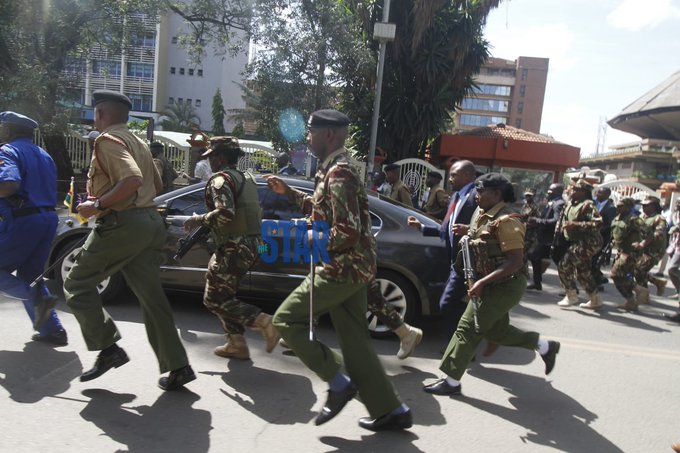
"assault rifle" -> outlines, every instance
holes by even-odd
[[[611,238],[607,243],[602,249],[597,261],[596,265],[598,269],[601,268],[604,263],[609,259],[610,259],[612,251],[613,241]]]
[[[203,225],[197,228],[186,236],[178,241],[177,249],[173,259],[178,261],[200,240],[207,235],[210,231],[210,227]]]
[[[476,279],[475,273],[469,246],[469,236],[465,235],[460,239],[463,261],[463,268],[465,280],[469,289],[473,286]],[[479,301],[477,296],[470,296],[470,301],[473,311],[473,323],[475,332],[479,334],[481,331],[478,320],[478,309]]]

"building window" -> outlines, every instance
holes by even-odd
[[[628,169],[632,168],[632,162],[622,162],[621,165],[621,169]]]
[[[175,67],[171,67],[170,69],[170,73],[173,74],[177,73],[176,72],[176,68]]]
[[[137,47],[147,47],[151,48],[155,47],[155,32],[140,32],[137,34],[132,36],[132,44]]]
[[[519,103],[518,101],[517,112],[518,113],[523,113],[524,103],[525,102],[521,101]]]
[[[508,101],[488,99],[465,98],[462,104],[462,108],[468,110],[478,110],[498,112],[508,112],[509,103]]]
[[[193,68],[189,68],[188,70],[188,74],[189,76],[193,76],[194,74],[194,70]]]
[[[169,97],[168,103],[169,105],[173,105],[174,103],[174,97]]]
[[[195,104],[196,107],[201,107],[201,99],[196,99]]]
[[[202,69],[198,69],[197,71],[197,75],[200,77],[204,76],[203,75],[203,71]]]
[[[515,127],[517,128],[521,128],[522,121],[521,118],[516,118],[515,121]]]
[[[525,96],[526,86],[524,85],[520,85],[520,96],[523,97]]]
[[[516,73],[514,69],[503,69],[500,71],[500,75],[503,76],[510,77],[514,77]]]
[[[475,87],[473,87],[472,92],[476,94],[481,94],[499,96],[511,96],[511,87],[509,86],[489,84],[480,84]]]
[[[527,79],[528,73],[528,69],[525,68],[521,70],[521,80],[524,81]]]
[[[173,36],[171,40],[172,44],[177,44],[178,40],[177,36]]]
[[[187,104],[191,106],[193,101],[192,100],[191,98],[187,98],[186,101]]]
[[[183,67],[179,69],[179,73],[180,75],[184,75],[185,73],[185,67],[184,69]]]
[[[487,68],[487,75],[499,75],[500,73],[500,69],[496,68]]]
[[[132,110],[136,111],[140,111],[149,112],[152,110],[152,99],[153,99],[152,95],[136,94],[131,94],[127,93],[127,97],[128,96],[132,103]]]
[[[177,101],[178,104],[182,104],[183,102],[183,98],[178,98]]]
[[[465,126],[471,126],[480,127],[487,126],[491,124],[504,124],[507,122],[507,118],[503,117],[493,116],[480,115],[462,114],[460,117],[460,125]]]
[[[127,77],[137,77],[145,79],[153,79],[154,71],[154,64],[134,63],[127,63]]]
[[[121,64],[119,61],[99,60],[93,60],[92,65],[92,73],[94,74],[107,76],[112,77],[121,77]]]

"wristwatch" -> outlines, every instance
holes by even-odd
[[[100,211],[106,210],[101,205],[100,199],[96,199],[94,202],[94,208]]]

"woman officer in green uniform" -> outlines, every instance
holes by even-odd
[[[440,368],[447,376],[423,388],[425,392],[440,395],[453,395],[462,393],[460,381],[482,338],[500,345],[537,349],[545,363],[545,373],[549,374],[553,370],[560,343],[541,339],[537,332],[525,332],[512,326],[509,321],[509,311],[518,304],[526,288],[526,278],[522,271],[525,228],[518,216],[506,203],[515,201],[514,190],[509,180],[497,173],[489,173],[478,177],[475,183],[478,206],[472,217],[468,232],[472,264],[475,271],[476,281],[469,287],[468,296],[478,298],[477,316],[479,331],[475,330],[473,303],[468,305],[448,346],[440,363]]]

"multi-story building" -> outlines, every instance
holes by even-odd
[[[180,103],[188,103],[193,106],[200,120],[200,129],[212,130],[212,100],[219,87],[226,110],[244,108],[239,85],[243,79],[241,75],[247,62],[247,46],[236,56],[217,54],[208,45],[200,63],[194,63],[179,43],[179,36],[187,29],[182,17],[172,12],[162,16],[159,22],[153,18],[141,18],[142,25],[124,51],[115,53],[99,45],[92,48],[88,59],[73,59],[66,68],[67,73],[79,76],[71,94],[73,99],[86,106],[91,105],[92,91],[100,89],[110,89],[125,93],[133,102],[132,116],[139,118],[153,118],[159,120],[169,105]],[[92,109],[84,109],[82,119],[92,119]],[[230,131],[235,126],[226,119],[225,130]]]
[[[466,97],[458,108],[454,121],[454,131],[467,130],[494,124],[505,124],[539,134],[549,65],[549,59],[519,56],[516,61],[491,57],[474,78],[477,87]]]

